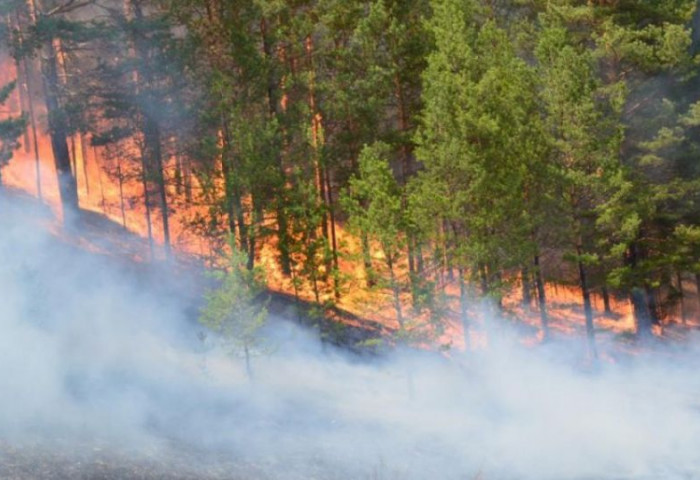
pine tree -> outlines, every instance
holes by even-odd
[[[434,3],[434,15],[429,25],[437,47],[428,56],[428,65],[423,78],[423,97],[424,107],[422,123],[417,135],[417,155],[425,168],[420,180],[427,184],[417,190],[432,196],[422,201],[439,203],[433,210],[445,220],[453,237],[448,255],[460,272],[461,309],[466,333],[467,325],[466,289],[464,276],[468,273],[480,280],[483,295],[498,303],[505,288],[507,279],[503,272],[520,265],[530,233],[524,218],[525,208],[523,195],[529,163],[536,160],[534,144],[541,135],[538,125],[533,70],[515,52],[506,32],[487,17],[488,10],[467,2],[442,1]],[[523,158],[523,152],[533,153]]]
[[[658,285],[663,282],[663,263],[658,255],[660,244],[654,245],[664,236],[657,236],[659,225],[655,197],[654,178],[658,173],[653,165],[646,164],[645,144],[656,134],[653,125],[658,125],[658,112],[663,112],[663,90],[673,81],[669,74],[687,61],[690,45],[690,33],[687,26],[696,2],[685,0],[674,2],[636,2],[581,6],[575,23],[586,27],[580,31],[589,31],[596,40],[595,54],[599,67],[599,77],[608,90],[625,90],[624,101],[619,109],[619,123],[625,127],[624,141],[618,153],[619,173],[608,178],[611,191],[606,202],[601,206],[598,225],[606,231],[605,248],[612,259],[622,259],[622,265],[612,270],[609,276],[613,284],[623,287],[629,294],[634,310],[638,333],[641,338],[650,337],[652,324],[660,322],[658,303]]]
[[[2,168],[7,165],[12,158],[14,152],[20,145],[18,139],[24,132],[26,128],[26,118],[22,115],[17,117],[7,116],[9,117],[0,121],[0,188],[2,185]],[[4,105],[10,95],[17,85],[14,81],[0,88],[0,105]]]
[[[594,329],[589,268],[597,261],[596,248],[596,210],[605,199],[606,178],[614,177],[619,171],[617,155],[622,136],[618,113],[625,99],[614,89],[605,90],[597,77],[593,52],[570,37],[566,29],[555,18],[542,29],[537,48],[537,56],[543,81],[542,95],[547,116],[547,121],[553,144],[553,159],[558,169],[553,178],[558,184],[561,209],[558,213],[564,220],[562,237],[568,256],[576,265],[584,310],[586,330],[590,351],[595,357]]]
[[[249,379],[253,380],[252,357],[258,353],[265,343],[260,331],[265,324],[267,317],[267,304],[269,300],[264,300],[264,272],[259,268],[247,269],[247,254],[236,249],[235,241],[231,241],[229,246],[231,250],[226,266],[221,270],[215,270],[212,275],[219,283],[218,287],[208,292],[205,296],[206,303],[199,318],[200,323],[220,336],[234,355],[242,353],[245,361],[246,372]]]
[[[60,195],[65,217],[77,210],[79,206],[76,176],[73,171],[68,141],[71,134],[71,126],[69,109],[67,104],[68,90],[65,59],[69,52],[86,44],[91,38],[92,29],[77,14],[92,2],[88,1],[78,2],[71,0],[27,0],[22,7],[22,16],[27,21],[17,25],[18,29],[15,33],[13,56],[18,59],[38,54],[43,86],[43,97],[48,119],[48,128],[57,175]]]
[[[356,233],[365,233],[371,242],[376,242],[381,250],[388,276],[388,286],[391,290],[394,310],[401,332],[405,327],[405,319],[401,298],[402,282],[398,275],[397,264],[405,243],[405,213],[402,207],[401,190],[395,179],[388,162],[390,147],[383,143],[376,143],[364,147],[360,155],[358,175],[351,178],[347,194],[340,199],[349,216],[349,225]]]
[[[143,191],[149,240],[153,249],[152,223],[155,209],[159,208],[166,259],[171,255],[170,208],[167,191],[169,180],[166,174],[166,159],[173,153],[167,150],[166,136],[177,131],[184,119],[184,111],[178,107],[181,93],[184,87],[177,73],[183,68],[169,24],[162,13],[152,9],[146,14],[147,5],[141,0],[133,0],[124,4],[124,9],[111,11],[110,26],[104,26],[98,44],[104,56],[95,67],[84,90],[95,99],[92,114],[97,121],[92,124],[93,144],[101,146],[118,144],[124,152],[137,152],[136,159]]]

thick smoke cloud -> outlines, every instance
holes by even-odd
[[[567,342],[527,350],[510,338],[504,326],[489,350],[449,359],[428,353],[397,353],[384,358],[360,359],[322,345],[309,333],[282,319],[273,319],[269,331],[273,352],[254,360],[255,382],[247,381],[243,362],[201,344],[188,295],[193,290],[179,279],[177,286],[163,274],[133,269],[116,258],[88,253],[47,233],[44,227],[25,220],[38,214],[0,196],[0,439],[3,444],[19,445],[38,441],[71,452],[71,446],[94,446],[137,457],[145,452],[175,469],[187,451],[187,467],[195,478],[237,478],[242,471],[255,472],[248,478],[427,479],[693,478],[700,474],[700,380],[697,357],[690,347],[668,349],[593,368],[581,368],[580,353]]]

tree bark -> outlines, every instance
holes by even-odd
[[[532,288],[529,269],[525,265],[521,269],[521,276],[522,298],[522,305],[526,308],[530,308],[532,300],[531,292]]]
[[[601,291],[603,299],[604,307],[604,311],[607,315],[612,313],[610,301],[610,296],[609,291],[606,285],[603,285]]]
[[[489,294],[489,285],[487,275],[486,266],[482,263],[480,263],[478,268],[479,272],[480,281],[482,296],[487,297]]]
[[[80,147],[82,164],[82,168],[85,182],[87,196],[90,197],[90,184],[87,165],[88,163],[88,154],[87,143],[83,134],[79,132]]]
[[[398,284],[396,280],[394,268],[394,263],[393,259],[389,256],[387,256],[387,266],[389,270],[391,286],[393,297],[394,306],[396,314],[400,329],[403,330],[404,326],[404,322],[400,298],[400,289]]]
[[[340,274],[339,263],[336,228],[335,211],[335,206],[332,193],[329,170],[326,166],[324,170],[326,185],[325,191],[328,197],[327,203],[329,208],[329,212],[331,241],[333,264],[335,271],[333,276],[334,288],[334,295],[337,302],[341,298],[339,272]]]
[[[679,298],[679,306],[681,321],[684,326],[687,322],[686,312],[685,305],[685,297],[683,287],[683,282],[682,275],[680,271],[676,271],[676,281],[678,286]]]
[[[229,230],[230,234],[236,236],[236,225],[238,228],[238,240],[239,248],[249,256],[248,265],[252,264],[250,257],[251,251],[248,235],[248,229],[246,224],[242,205],[240,189],[235,178],[234,164],[231,149],[231,143],[228,123],[222,114],[222,153],[221,158],[224,183],[225,206]]]
[[[145,158],[143,158],[145,190],[148,191],[147,184],[152,177],[155,182],[161,210],[161,218],[163,230],[163,237],[166,259],[171,259],[171,247],[169,217],[169,211],[164,170],[164,162],[162,156],[162,138],[160,125],[151,111],[144,107],[140,107],[141,124],[140,129],[143,136],[143,147],[142,154]],[[132,33],[131,39],[139,61],[148,62],[150,58],[147,39]],[[152,72],[137,65],[135,69],[135,79],[142,82],[146,89],[152,88],[154,83]],[[129,0],[127,7],[132,9],[134,17],[138,20],[143,20],[143,11],[140,2],[133,0]]]
[[[72,172],[70,155],[67,140],[68,135],[65,121],[62,118],[59,97],[59,85],[57,53],[54,44],[54,40],[50,37],[43,46],[42,68],[44,88],[44,94],[48,117],[49,131],[57,176],[60,197],[64,212],[64,218],[78,212],[79,204],[76,179]]]
[[[637,337],[641,340],[646,340],[652,338],[652,321],[650,313],[648,309],[648,302],[643,288],[637,285],[633,285],[630,290],[630,299],[632,304],[637,332]],[[625,255],[624,263],[631,271],[634,276],[637,265],[639,258],[639,254],[636,242],[632,242],[629,246]]]
[[[637,337],[641,340],[649,340],[652,336],[652,325],[651,318],[648,311],[648,304],[645,297],[645,293],[643,289],[639,287],[632,287],[630,294],[630,298],[633,308],[637,332]]]
[[[244,347],[245,362],[246,368],[246,373],[249,381],[253,382],[253,374],[251,362],[251,356],[249,348],[247,344]]]
[[[150,258],[155,259],[154,243],[151,218],[151,206],[149,189],[147,177],[147,167],[145,159],[146,157],[142,151],[141,160],[141,170],[142,168],[141,176],[144,193],[145,214],[147,226],[147,232],[149,244]]]
[[[321,231],[327,245],[330,243],[330,236],[328,216],[329,207],[327,198],[325,176],[321,153],[323,128],[321,115],[316,106],[315,79],[316,74],[313,56],[314,52],[314,45],[312,36],[308,35],[305,40],[305,49],[309,71],[308,94],[308,104],[310,117],[311,135],[311,146],[313,151],[314,173],[314,177],[317,194],[317,203],[322,207],[321,224]],[[328,258],[326,263],[327,271],[330,271],[332,259]]]
[[[37,198],[41,201],[43,200],[41,176],[41,164],[35,116],[34,105],[34,96],[32,91],[29,62],[25,56],[21,62],[23,68],[28,110],[29,114],[29,125],[31,130],[32,148],[34,152],[35,170],[35,180],[36,184]],[[29,144],[25,145],[25,150],[29,149]],[[22,41],[21,34],[20,35],[20,41]]]
[[[124,196],[123,187],[123,183],[124,179],[121,167],[121,160],[122,159],[118,158],[117,171],[118,184],[119,188],[120,204],[120,210],[122,219],[122,223],[125,230],[127,227],[125,208]]]
[[[161,134],[160,127],[155,120],[146,115],[143,128],[145,151],[148,163],[152,170],[157,188],[161,212],[161,216],[164,238],[163,237],[166,259],[171,259],[171,246],[169,220],[169,209],[167,199],[166,183],[165,179],[161,145]]]
[[[534,259],[535,277],[538,299],[538,303],[540,315],[543,338],[546,341],[549,337],[548,313],[547,309],[545,285],[543,279],[542,270],[540,264],[540,259],[538,254],[535,254]]]
[[[650,315],[650,319],[653,325],[661,325],[660,313],[658,309],[657,296],[657,289],[654,288],[646,284],[645,291],[647,296],[648,308]]]
[[[290,277],[291,271],[290,241],[287,221],[284,206],[285,200],[284,195],[286,174],[285,172],[281,154],[277,153],[276,163],[280,178],[280,184],[276,186],[276,213],[278,229],[278,246],[280,266],[283,274]],[[273,68],[270,66],[267,77],[267,95],[269,115],[271,119],[279,118],[278,104],[279,100],[277,93],[279,87],[275,77]],[[266,18],[262,18],[260,24],[263,52],[264,56],[271,66],[273,63],[272,46],[268,34],[268,26]]]
[[[577,246],[578,264],[580,287],[581,288],[584,311],[585,319],[586,333],[588,342],[589,350],[593,358],[597,358],[597,352],[595,343],[592,305],[591,304],[590,293],[585,266],[581,258],[583,253],[581,245]]]
[[[465,345],[465,351],[468,351],[471,347],[469,335],[469,322],[467,306],[467,293],[466,284],[464,278],[465,273],[463,269],[459,267],[459,277],[460,299],[460,312],[461,320],[463,328],[463,334]]]
[[[366,277],[366,284],[367,288],[371,288],[376,285],[375,274],[372,265],[369,242],[368,236],[364,232],[361,237],[361,241],[362,253],[364,268]]]

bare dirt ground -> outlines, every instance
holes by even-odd
[[[234,463],[223,458],[214,458],[209,453],[205,457],[193,451],[182,450],[168,455],[149,450],[131,451],[119,450],[106,445],[86,444],[71,442],[65,444],[55,441],[49,443],[43,440],[39,442],[27,442],[23,444],[0,442],[0,478],[7,480],[176,480],[229,480],[262,479],[269,478],[258,468],[242,461]]]

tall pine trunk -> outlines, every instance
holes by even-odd
[[[546,294],[539,254],[536,253],[533,261],[535,272],[535,278],[538,300],[538,306],[539,308],[543,340],[547,340],[549,337],[549,323],[547,306],[546,301]]]
[[[244,215],[241,198],[241,193],[235,175],[235,168],[230,138],[229,125],[224,116],[222,115],[222,152],[221,159],[224,182],[225,209],[230,234],[236,237],[236,230],[238,227],[238,247],[248,255],[248,265],[252,265],[254,261],[251,257],[251,252],[250,241]]]
[[[168,260],[171,256],[171,247],[169,219],[169,208],[167,198],[166,182],[164,172],[164,168],[162,155],[161,132],[159,124],[153,119],[146,115],[143,128],[144,142],[147,157],[147,161],[152,169],[154,179],[156,184],[161,213],[161,220],[163,229],[165,253]]]
[[[144,144],[142,152],[143,157],[145,190],[148,191],[148,183],[151,179],[155,182],[161,211],[161,219],[164,237],[164,243],[166,259],[170,259],[171,253],[169,210],[167,198],[166,184],[162,151],[162,138],[160,124],[147,109],[142,106],[139,109],[141,123],[140,127]],[[150,58],[149,51],[148,39],[142,37],[132,33],[131,41],[139,61],[148,62]],[[137,64],[134,73],[135,81],[141,82],[147,91],[154,86],[154,80],[152,72],[147,68],[142,68]],[[128,0],[125,7],[129,16],[129,8],[133,13],[134,18],[139,21],[143,21],[143,11],[141,3],[135,0]],[[150,204],[147,212],[150,220]],[[139,84],[137,83],[137,91],[141,89]],[[152,231],[148,234],[152,241]],[[147,198],[146,204],[150,203]]]
[[[324,170],[326,185],[325,191],[328,199],[327,203],[329,210],[330,229],[332,254],[334,271],[333,279],[334,287],[334,296],[336,300],[340,300],[341,295],[340,288],[340,275],[337,239],[335,213],[335,203],[333,199],[333,195],[330,178],[329,168],[327,166]]]
[[[31,131],[32,149],[34,151],[35,179],[37,197],[40,201],[43,200],[41,173],[41,164],[35,114],[34,105],[34,97],[31,82],[31,73],[30,64],[25,56],[21,62],[23,68],[26,93],[26,98],[29,116],[29,126]],[[20,29],[20,43],[22,40]],[[29,147],[28,143],[25,148]]]
[[[149,193],[148,176],[148,171],[147,173],[148,166],[146,162],[146,156],[142,151],[141,160],[141,168],[142,172],[141,177],[144,193],[145,215],[147,227],[147,233],[149,245],[150,257],[151,261],[155,259],[154,243],[152,223],[150,192]]]
[[[532,300],[531,292],[532,288],[529,269],[524,265],[521,269],[521,279],[522,297],[521,302],[523,306],[528,309],[530,308]]]
[[[679,311],[681,319],[681,323],[685,325],[687,322],[687,317],[685,305],[685,297],[684,293],[683,284],[682,274],[680,271],[676,271],[676,281],[678,286],[679,306]]]
[[[118,158],[117,162],[117,175],[119,191],[120,210],[122,219],[122,224],[125,230],[127,228],[127,224],[125,210],[124,192],[123,190],[124,176],[122,172],[121,164],[121,160],[122,159]]]
[[[372,265],[369,241],[368,235],[366,233],[362,233],[361,238],[361,243],[363,263],[366,277],[366,284],[367,288],[373,288],[376,284],[376,276]]]
[[[400,296],[400,288],[395,275],[394,261],[392,257],[387,254],[387,266],[389,270],[391,287],[393,298],[394,307],[398,323],[401,330],[403,331],[404,326],[404,322],[401,303]]]
[[[582,296],[584,310],[586,333],[589,349],[590,352],[593,358],[597,358],[597,352],[595,342],[595,337],[592,307],[586,269],[582,259],[583,252],[582,248],[579,244],[577,247],[579,279]]]
[[[647,295],[648,309],[650,314],[650,318],[653,325],[661,325],[661,319],[659,313],[657,298],[657,289],[647,284],[645,287],[646,297]]]
[[[651,315],[648,309],[649,306],[644,288],[637,285],[633,285],[630,289],[630,300],[633,306],[633,310],[638,339],[646,340],[652,337],[652,320]],[[624,262],[634,278],[639,258],[639,250],[636,242],[632,242],[629,246],[625,255]]]
[[[276,161],[279,177],[279,183],[276,187],[276,197],[275,206],[278,231],[278,246],[280,266],[283,274],[288,277],[291,273],[291,265],[290,242],[285,207],[286,175],[281,153],[277,151],[276,156]],[[269,70],[267,76],[267,97],[270,120],[279,119],[279,99],[278,92],[279,86],[272,67],[275,61],[273,57],[271,44],[268,32],[268,24],[266,19],[262,17],[260,25],[263,53],[266,60],[269,66]]]
[[[605,286],[605,283],[602,287],[601,291],[603,299],[604,306],[604,310],[605,314],[610,314],[612,313],[610,300],[610,294],[606,284]]]
[[[65,218],[78,210],[79,206],[77,187],[77,183],[71,167],[71,159],[67,142],[68,134],[65,122],[62,117],[59,97],[60,93],[59,85],[57,53],[53,38],[48,38],[44,44],[43,49],[45,57],[41,57],[42,75],[44,86],[44,95],[48,118],[49,132],[55,165],[60,196]]]
[[[321,208],[322,213],[321,218],[321,233],[327,246],[331,244],[331,236],[328,216],[329,210],[328,199],[328,195],[326,191],[326,182],[325,167],[322,160],[323,127],[321,115],[317,108],[315,85],[316,70],[313,57],[314,53],[314,45],[312,36],[308,35],[305,40],[305,51],[309,70],[308,93],[308,105],[310,118],[311,138],[311,145],[313,153],[314,179],[316,190],[316,200]],[[331,271],[333,258],[325,255],[326,275]]]
[[[459,268],[459,277],[460,299],[460,316],[463,328],[463,334],[465,345],[465,351],[468,351],[471,347],[469,335],[469,323],[467,299],[467,290],[464,278],[465,273],[463,268]]]

